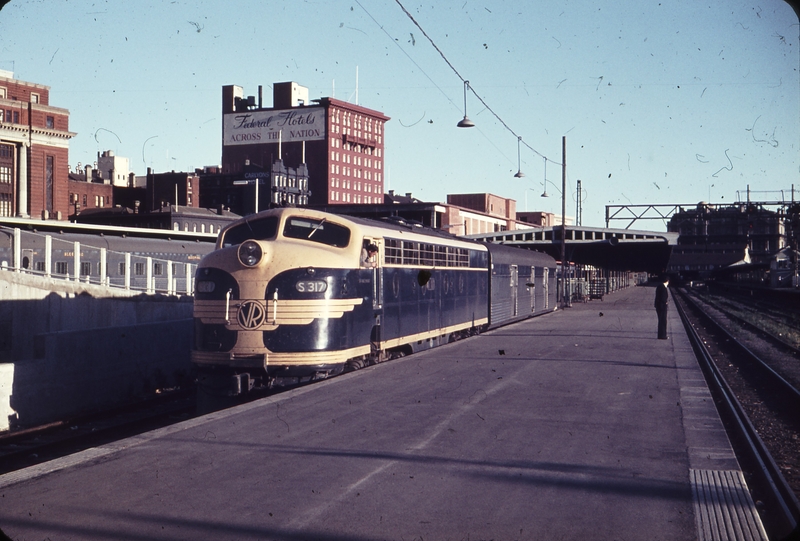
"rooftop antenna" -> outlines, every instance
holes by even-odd
[[[359,104],[358,91],[358,84],[359,86],[358,77],[358,66],[356,66],[356,70],[355,99],[355,104],[357,105]]]

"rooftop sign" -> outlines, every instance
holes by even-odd
[[[283,110],[257,111],[243,111],[224,115],[223,132],[223,142],[224,146],[304,141],[325,140],[325,109],[321,107],[303,107]]]

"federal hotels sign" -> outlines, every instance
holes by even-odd
[[[284,110],[258,111],[244,111],[224,115],[223,134],[223,144],[227,146],[285,142],[324,140],[325,136],[325,109],[321,107],[301,107]]]

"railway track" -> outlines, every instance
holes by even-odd
[[[710,306],[724,314],[727,318],[751,331],[767,336],[775,344],[785,346],[791,353],[800,359],[800,316],[795,307],[789,304],[777,305],[773,302],[759,300],[756,296],[752,297],[741,294],[732,294],[724,290],[717,292],[711,290],[707,292],[692,290],[693,296],[705,304]]]
[[[800,379],[790,370],[793,377],[787,379],[785,367],[774,368],[774,353],[766,359],[754,350],[766,351],[777,346],[762,343],[769,340],[762,337],[760,345],[753,346],[757,339],[731,329],[730,324],[717,321],[726,318],[717,312],[713,317],[706,312],[715,312],[684,293],[676,295],[676,303],[728,433],[770,539],[800,539],[800,503],[797,498],[800,493],[800,397],[798,386],[789,379]],[[791,358],[791,354],[784,350],[781,356]]]
[[[87,449],[140,434],[218,410],[288,390],[292,387],[274,389],[262,392],[254,392],[246,399],[219,398],[212,403],[206,401],[201,409],[198,404],[196,387],[174,391],[149,400],[105,412],[0,434],[0,475],[25,468]]]
[[[0,435],[0,474],[11,472],[113,441],[129,437],[187,419],[195,416],[195,392],[192,390],[170,393],[149,401],[94,415],[56,422],[41,426],[11,432]]]

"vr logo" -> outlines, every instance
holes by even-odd
[[[257,301],[250,300],[242,303],[238,310],[237,319],[241,327],[250,330],[256,329],[264,323],[266,318],[266,311],[263,305]]]

